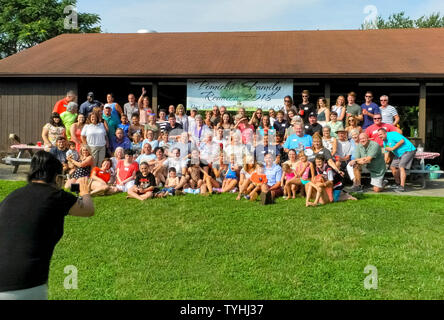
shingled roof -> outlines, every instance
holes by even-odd
[[[0,77],[14,76],[21,77],[183,77],[289,77],[362,77],[444,77],[444,29],[393,29],[389,30],[295,31],[179,33],[117,34],[64,34],[0,61]]]

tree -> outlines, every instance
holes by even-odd
[[[64,11],[67,6],[71,6],[76,7],[77,0],[0,0],[0,59],[1,59],[42,42],[64,33],[97,33],[101,32],[99,15],[88,13],[77,13],[77,28],[73,29],[69,29],[65,28],[65,20],[72,12],[65,13]]]
[[[375,25],[377,29],[384,29],[407,28],[440,28],[444,27],[444,17],[442,17],[440,13],[434,13],[429,16],[422,16],[415,20],[405,15],[405,12],[401,12],[390,15],[386,21],[380,16],[377,17]],[[361,29],[365,30],[374,28],[373,24],[367,22],[361,25]]]

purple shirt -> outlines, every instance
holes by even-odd
[[[114,152],[117,147],[121,147],[125,150],[127,150],[131,149],[131,141],[127,138],[129,137],[124,136],[122,140],[117,140],[116,136],[112,136],[111,141],[111,152]]]
[[[378,105],[376,103],[372,102],[371,104],[367,106],[365,103],[361,105],[362,110],[366,110],[370,113],[375,114],[380,114],[380,110]],[[362,129],[364,129],[364,130],[368,127],[374,124],[373,118],[367,115],[363,115],[363,122]]]

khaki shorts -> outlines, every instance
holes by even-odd
[[[410,152],[406,152],[400,157],[395,157],[391,163],[390,166],[395,168],[399,168],[410,169],[415,155],[416,151],[408,151]]]
[[[371,179],[370,184],[374,186],[379,188],[383,188],[383,182],[384,178],[383,176],[381,177],[371,177]]]

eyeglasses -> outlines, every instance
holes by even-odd
[[[373,98],[373,96],[364,96],[367,98]]]
[[[284,102],[292,102],[289,100],[284,100]]]
[[[302,95],[302,97],[310,97],[307,95]]]
[[[381,120],[383,118],[375,118],[375,117],[372,119],[377,120]]]
[[[379,101],[389,101],[386,99],[382,99]]]

